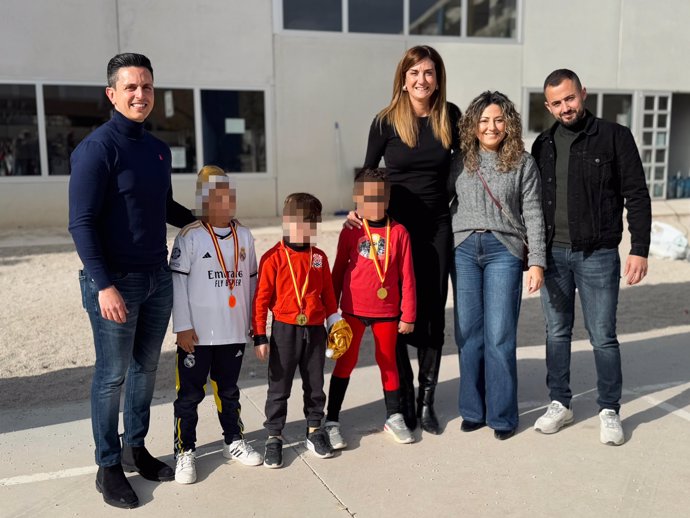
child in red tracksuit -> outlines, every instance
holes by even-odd
[[[404,227],[386,215],[389,197],[389,188],[383,169],[361,169],[356,176],[353,196],[357,213],[364,222],[361,229],[342,229],[333,270],[334,291],[345,319],[351,327],[353,335],[350,347],[344,355],[338,359],[330,381],[326,422],[324,426],[334,449],[346,448],[346,444],[340,433],[339,414],[351,374],[357,362],[362,337],[366,327],[370,326],[374,335],[376,360],[380,370],[387,416],[384,428],[398,443],[412,443],[414,439],[403,418],[400,407],[399,384],[395,350],[398,333],[406,334],[413,332],[416,310],[415,281],[409,235]]]
[[[257,357],[264,362],[268,358],[268,390],[265,411],[268,436],[265,447],[264,466],[271,468],[282,467],[282,431],[286,421],[288,401],[295,371],[299,367],[304,393],[304,413],[307,423],[306,446],[319,458],[333,457],[333,450],[321,425],[326,397],[323,390],[325,356],[327,337],[324,320],[331,326],[341,318],[338,312],[326,253],[311,244],[316,234],[317,223],[321,220],[321,202],[307,192],[288,195],[283,208],[283,239],[263,255],[260,262],[253,314],[254,345]],[[274,314],[270,342],[266,334],[267,314],[269,310]]]

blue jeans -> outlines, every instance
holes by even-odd
[[[593,349],[597,374],[598,402],[600,409],[619,410],[622,387],[621,357],[616,332],[616,316],[620,277],[620,258],[617,249],[601,249],[590,253],[574,252],[570,248],[554,247],[547,253],[547,267],[544,284],[540,292],[547,333],[546,342],[547,384],[550,391],[550,398],[569,407],[572,397],[570,386],[570,365],[572,330],[574,321],[575,291],[579,292],[585,326],[588,332]]]
[[[474,232],[455,249],[455,299],[456,339],[460,360],[459,410],[463,419],[475,423],[486,423],[495,430],[505,431],[518,428],[516,343],[517,325],[521,301],[522,283],[522,260],[511,254],[493,234]]]
[[[121,294],[129,311],[126,323],[120,324],[102,318],[98,298],[98,289],[94,281],[84,272],[80,272],[80,282],[84,307],[88,313],[94,337],[96,360],[91,393],[92,424],[95,447],[96,464],[105,468],[120,463],[121,448],[118,433],[121,388],[126,378],[124,409],[124,444],[136,447],[144,446],[144,440],[149,427],[150,409],[160,352],[171,314],[173,295],[172,281],[170,269],[165,266],[155,272],[145,273],[116,273],[112,275],[113,284]]]

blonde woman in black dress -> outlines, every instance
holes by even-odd
[[[452,247],[452,235],[448,205],[447,183],[452,153],[459,145],[457,128],[460,116],[458,107],[446,101],[446,76],[444,64],[437,51],[427,46],[417,46],[408,50],[398,64],[395,75],[392,99],[389,105],[376,115],[371,125],[364,167],[376,168],[383,157],[391,186],[389,215],[404,225],[410,234],[417,287],[417,318],[413,334],[398,335],[397,354],[402,410],[409,429],[415,429],[419,417],[423,430],[436,435],[441,432],[433,406],[444,338],[445,312]],[[413,375],[408,353],[408,345],[416,346],[419,362],[419,390],[416,412]],[[351,213],[347,221],[356,226],[360,225],[356,214]],[[331,378],[336,387],[341,380]]]

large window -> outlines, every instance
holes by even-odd
[[[229,172],[266,172],[266,141],[264,93],[260,91],[239,91],[201,90],[201,106],[203,125],[203,150],[205,163],[216,165]]]
[[[515,38],[516,34],[516,0],[468,0],[468,19],[467,35],[475,37]]]
[[[632,109],[633,95],[628,93],[616,94],[589,92],[585,101],[585,108],[598,117],[630,127],[632,123]],[[551,127],[555,121],[544,105],[545,100],[543,92],[528,92],[528,105],[526,127],[528,133],[539,133]]]
[[[265,91],[204,90],[191,88],[169,88],[158,86],[155,90],[154,108],[145,123],[145,128],[171,148],[173,173],[196,173],[203,163],[217,165],[231,173],[267,172]],[[17,176],[65,176],[70,174],[70,156],[79,143],[95,129],[110,119],[113,108],[105,93],[105,87],[84,85],[55,85],[38,83],[26,85],[0,84],[0,177]]]
[[[410,16],[409,33],[412,34],[445,36],[459,36],[461,33],[463,8],[462,7],[462,0],[448,0],[444,1],[432,0],[410,0]]]
[[[48,156],[48,175],[65,175],[70,173],[70,155],[80,141],[91,132],[110,118],[112,106],[105,94],[105,87],[63,85],[57,86],[46,84],[43,88]]]
[[[519,0],[273,0],[282,6],[283,30],[307,30],[333,32],[441,36],[479,38],[517,39],[517,25]]]
[[[342,11],[341,0],[283,0],[283,21],[285,29],[302,30],[333,31],[342,31]]]
[[[155,94],[154,109],[146,121],[148,129],[170,147],[172,155],[172,172],[197,172],[194,114],[194,97],[192,89],[177,89],[155,88]]]
[[[403,30],[403,0],[379,0],[375,1],[367,0],[349,0],[348,5],[349,32],[361,33],[402,34]]]
[[[38,135],[36,94],[35,85],[18,85],[0,84],[0,176],[40,175],[40,159]]]

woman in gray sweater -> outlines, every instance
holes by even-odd
[[[453,276],[455,292],[456,340],[460,356],[460,371],[459,410],[463,419],[461,429],[467,433],[487,425],[492,428],[497,439],[504,440],[513,436],[518,426],[516,347],[517,325],[522,293],[524,238],[529,242],[527,287],[530,294],[538,291],[542,284],[545,264],[545,236],[541,200],[540,176],[535,161],[523,148],[520,116],[512,102],[503,93],[486,91],[473,100],[460,123],[461,157],[455,160],[451,168],[456,198],[451,209],[455,251]]]

